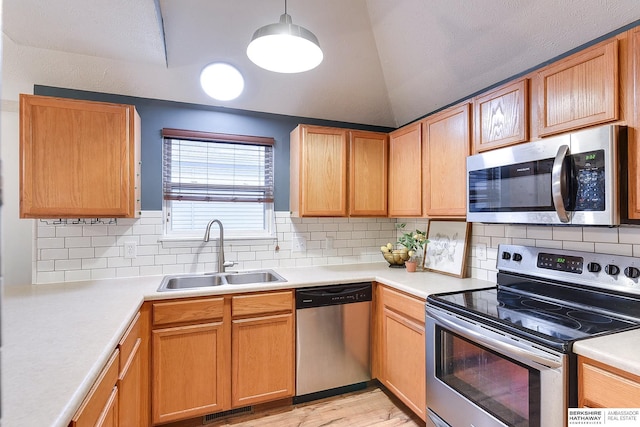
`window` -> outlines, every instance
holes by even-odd
[[[249,238],[272,237],[273,221],[274,167],[273,138],[219,134],[171,129],[163,129],[163,189],[165,225],[165,236],[170,237],[203,237],[208,222],[212,219],[219,219],[224,225],[226,238]]]

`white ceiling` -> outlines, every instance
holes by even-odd
[[[24,67],[39,68],[40,72],[32,71],[34,83],[88,90],[333,120],[396,127],[413,120],[619,28],[640,19],[640,0],[289,0],[286,5],[294,23],[306,27],[318,37],[325,57],[320,67],[302,74],[282,75],[262,70],[249,61],[244,51],[255,29],[277,21],[284,10],[284,0],[3,0],[5,53],[3,71],[19,69],[13,62],[25,61]],[[245,91],[237,100],[223,103],[208,98],[198,86],[199,71],[211,61],[226,61],[238,67],[246,79]]]

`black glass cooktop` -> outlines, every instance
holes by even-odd
[[[499,274],[499,286],[482,289],[433,295],[428,297],[429,303],[468,316],[478,318],[503,330],[524,336],[528,338],[565,351],[569,350],[573,341],[589,337],[640,327],[640,301],[634,298],[618,295],[611,295],[587,289],[576,289],[562,285],[546,284],[542,285],[533,280]]]

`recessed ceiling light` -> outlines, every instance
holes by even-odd
[[[244,86],[244,79],[240,72],[234,67],[226,63],[213,63],[206,66],[202,71],[200,75],[200,82],[203,89],[207,95],[217,100],[223,101],[227,101],[235,99],[242,93]]]

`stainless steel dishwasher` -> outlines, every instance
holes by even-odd
[[[296,395],[293,402],[303,402],[365,387],[367,382],[371,379],[370,358],[370,337],[372,286],[369,282],[298,289],[296,293]]]

